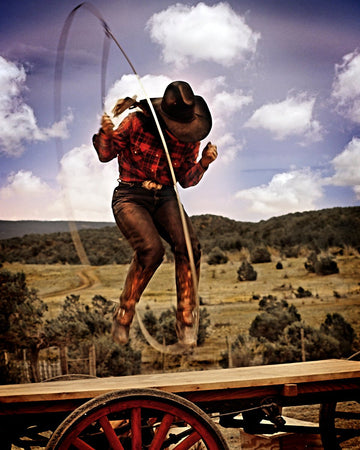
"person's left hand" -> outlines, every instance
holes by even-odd
[[[209,142],[204,149],[202,153],[202,157],[201,158],[200,163],[205,170],[218,156],[217,150],[217,146],[212,144],[213,143]]]

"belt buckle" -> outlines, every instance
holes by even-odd
[[[155,181],[150,180],[146,180],[142,182],[142,187],[148,190],[158,190],[162,189],[162,185],[155,182]]]

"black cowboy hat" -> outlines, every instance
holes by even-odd
[[[194,95],[193,90],[187,82],[183,81],[174,81],[168,85],[162,98],[152,98],[151,101],[157,114],[161,116],[168,130],[179,140],[185,142],[198,142],[205,138],[210,132],[212,125],[211,114],[205,101],[202,97]]]

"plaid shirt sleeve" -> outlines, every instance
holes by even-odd
[[[149,129],[149,122],[142,112],[135,112],[127,116],[113,133],[112,137],[108,137],[101,131],[93,137],[94,146],[101,162],[106,162],[118,157],[120,180],[128,182],[137,182],[147,180],[151,180],[164,185],[172,185],[171,175],[163,145],[158,134],[153,127]],[[183,143],[165,133],[165,138],[177,181],[185,188],[196,185],[201,179],[205,170],[197,160],[199,152],[200,143]]]

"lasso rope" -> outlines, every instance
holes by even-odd
[[[58,123],[61,119],[61,84],[65,49],[69,31],[75,14],[82,6],[88,9],[102,24],[105,34],[103,48],[101,82],[101,107],[104,112],[106,70],[109,52],[110,39],[115,43],[128,63],[138,82],[143,92],[145,98],[148,104],[160,136],[167,160],[180,214],[189,260],[195,298],[195,306],[194,310],[195,324],[194,324],[196,335],[198,334],[199,320],[199,306],[197,273],[195,265],[190,235],[184,211],[177,186],[177,182],[169,151],[164,136],[162,129],[152,103],[138,74],[134,66],[125,52],[113,34],[98,10],[90,2],[83,2],[74,8],[66,19],[60,37],[57,52],[57,57],[55,67],[55,94],[54,98],[55,120]],[[170,345],[166,346],[159,343],[150,335],[142,321],[140,314],[136,311],[137,318],[141,329],[148,343],[157,350],[163,353],[178,353],[184,350],[179,344]],[[76,227],[75,221],[71,220],[69,223],[71,235],[81,264],[86,265],[90,264]],[[63,155],[61,139],[57,139],[58,159]],[[68,212],[71,212],[71,207],[69,199],[66,195],[65,202]]]

